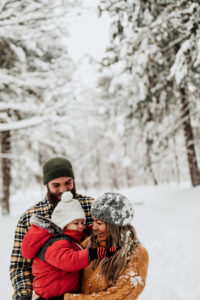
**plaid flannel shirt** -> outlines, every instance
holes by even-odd
[[[20,218],[15,231],[15,235],[14,244],[11,256],[10,269],[10,277],[14,290],[13,300],[18,296],[26,295],[31,298],[32,294],[32,283],[33,279],[32,272],[32,260],[28,259],[24,259],[21,254],[21,244],[24,236],[28,230],[30,226],[30,219],[33,214],[37,214],[50,219],[53,211],[54,210],[54,206],[50,204],[46,197],[45,200],[39,202],[34,206],[26,211]],[[91,205],[94,199],[89,197],[80,195],[76,195],[76,199],[78,199],[86,215],[86,227],[92,224],[92,220],[90,212]]]

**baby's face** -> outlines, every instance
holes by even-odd
[[[65,229],[76,230],[81,231],[81,233],[84,229],[84,219],[78,219],[74,220],[67,225],[66,225]]]

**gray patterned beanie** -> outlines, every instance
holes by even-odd
[[[126,197],[118,193],[114,193],[108,192],[109,193],[104,193],[103,195],[96,199],[94,201],[91,208],[91,214],[96,218],[106,223],[119,225],[121,226],[130,225],[134,215],[132,204]]]

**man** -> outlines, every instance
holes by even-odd
[[[22,258],[21,251],[21,244],[24,236],[30,226],[30,219],[33,214],[37,214],[45,217],[50,218],[55,207],[61,199],[61,195],[66,191],[71,191],[74,198],[78,199],[86,215],[86,233],[89,233],[89,225],[92,224],[92,219],[90,213],[90,209],[93,199],[89,197],[83,196],[76,193],[73,169],[70,161],[62,157],[54,157],[46,162],[43,167],[43,182],[47,187],[47,195],[44,200],[39,202],[34,206],[26,211],[21,217],[18,222],[15,233],[14,247],[12,251],[10,267],[10,276],[14,290],[13,299],[20,300],[30,300],[32,297],[32,283],[33,279],[32,274],[32,260],[26,260]]]

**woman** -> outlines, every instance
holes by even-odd
[[[78,200],[73,199],[72,193],[68,191],[62,194],[62,201],[59,202],[53,212],[51,220],[45,218],[41,216],[33,215],[31,219],[31,226],[29,230],[24,236],[21,249],[23,257],[27,259],[33,259],[32,273],[34,277],[33,284],[34,291],[37,295],[33,299],[44,300],[42,299],[62,300],[65,292],[77,292],[80,287],[80,281],[81,271],[84,267],[88,266],[91,261],[95,259],[101,259],[104,257],[111,257],[116,251],[116,249],[95,248],[83,249],[81,242],[83,235],[85,216],[85,214]]]
[[[74,294],[65,293],[64,300],[76,299],[79,300],[95,300],[99,299],[114,300],[134,300],[138,298],[144,288],[146,280],[148,265],[148,254],[145,248],[141,246],[141,245],[137,238],[135,230],[131,224],[133,217],[133,209],[130,201],[122,195],[117,193],[107,193],[93,201],[91,212],[94,221],[93,226],[93,234],[85,241],[85,245],[87,248],[94,247],[116,247],[120,249],[110,258],[105,258],[101,261],[96,259],[87,266],[83,272],[81,294],[73,295]]]

